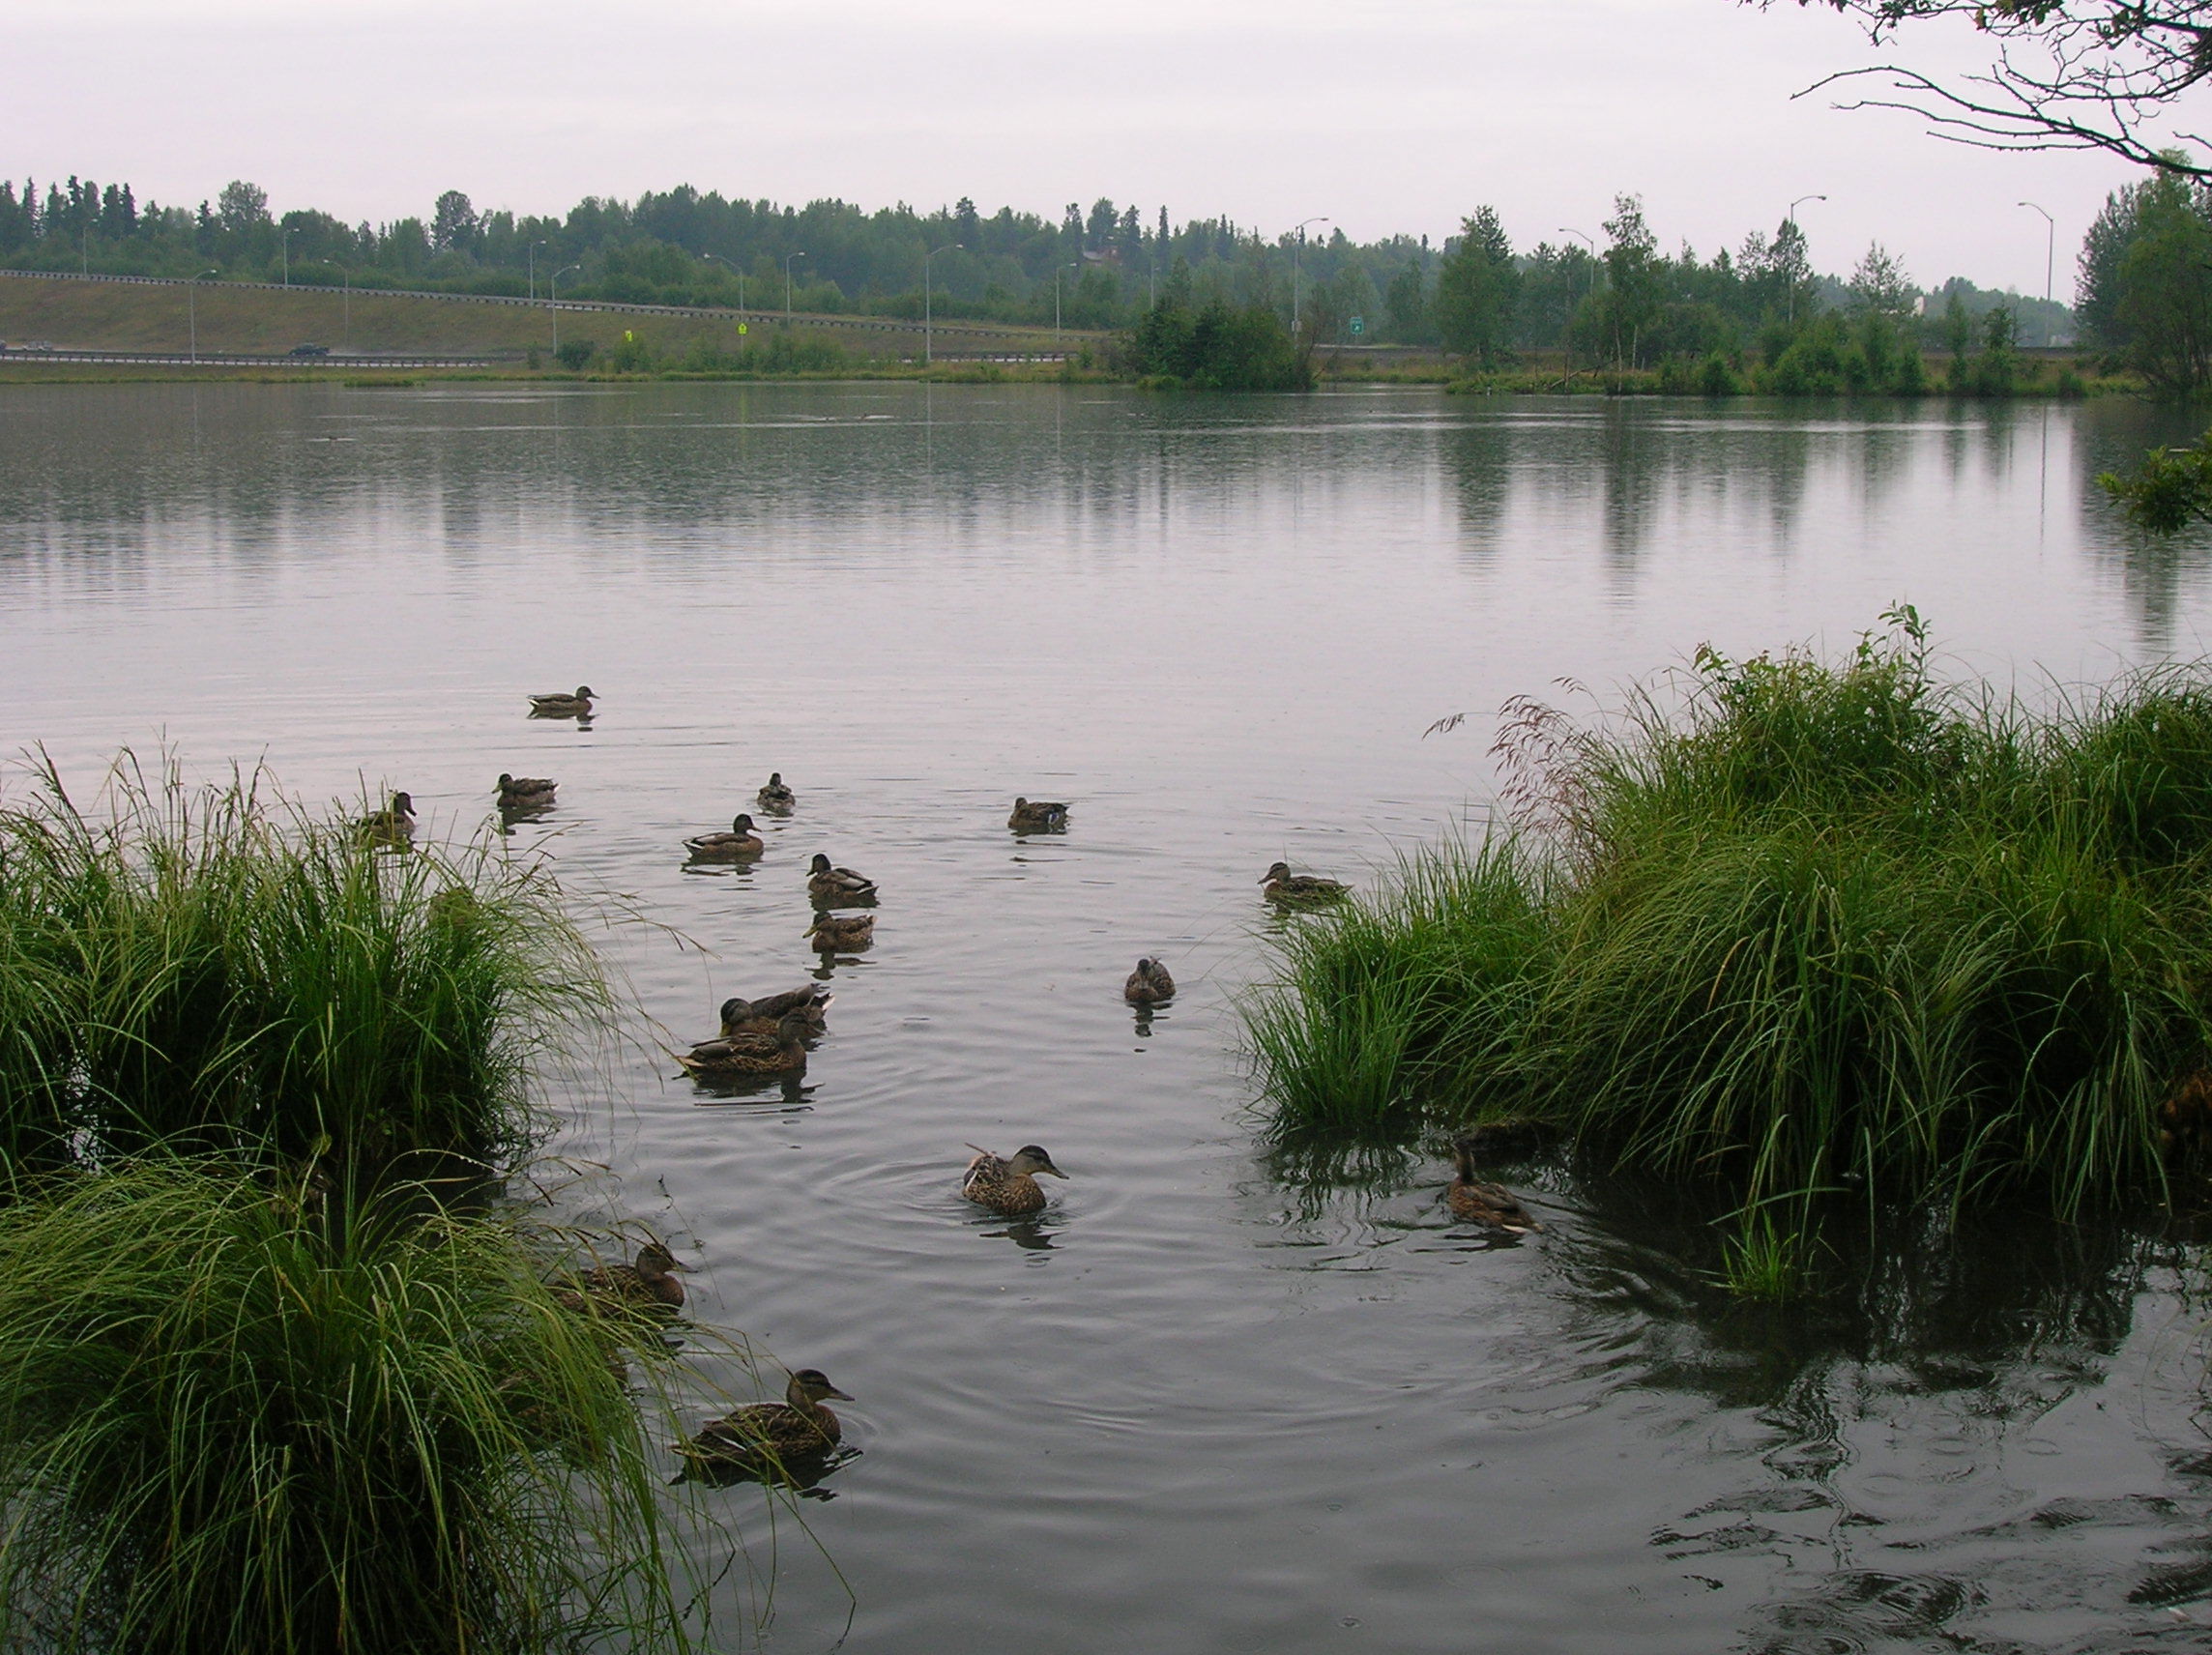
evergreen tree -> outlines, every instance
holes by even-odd
[[[1445,348],[1490,364],[1503,359],[1509,341],[1520,279],[1508,240],[1494,208],[1485,205],[1463,222],[1462,234],[1440,262],[1433,309],[1434,324]]]

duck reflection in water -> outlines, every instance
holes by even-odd
[[[693,1103],[700,1108],[745,1103],[776,1104],[788,1109],[810,1109],[815,1086],[794,1071],[778,1075],[712,1075],[698,1074],[690,1076],[695,1093]]]
[[[978,1232],[986,1238],[1009,1240],[1021,1251],[1046,1253],[1056,1250],[1055,1233],[1060,1227],[1058,1220],[1039,1217],[1011,1220],[1000,1228]]]

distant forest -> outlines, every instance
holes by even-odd
[[[264,189],[240,180],[194,207],[139,203],[131,187],[70,178],[64,183],[0,182],[0,266],[15,269],[193,276],[544,297],[557,274],[563,298],[783,309],[800,311],[920,316],[925,254],[935,314],[1051,326],[1131,328],[1168,281],[1195,303],[1292,310],[1295,296],[1305,337],[1321,341],[1455,345],[1448,259],[1467,238],[1433,247],[1425,235],[1358,243],[1342,234],[1265,236],[1225,218],[1182,221],[1101,198],[1087,212],[1071,202],[1058,220],[1004,207],[986,217],[969,199],[923,214],[906,205],[870,211],[833,199],[792,208],[681,188],[626,201],[588,196],[562,218],[478,211],[464,192],[446,191],[425,217],[354,225],[316,208],[272,213]],[[1509,306],[1483,349],[1572,347],[1601,307],[1586,303],[1630,265],[1647,292],[1654,333],[1609,343],[1604,354],[1641,360],[1751,347],[1781,317],[1797,326],[1823,310],[1849,310],[1872,270],[1886,308],[1922,317],[1930,344],[1942,343],[1938,318],[2009,307],[2020,344],[2073,343],[2074,319],[2067,307],[1954,279],[1924,290],[1877,247],[1859,258],[1851,278],[1818,274],[1796,224],[1749,234],[1734,251],[1661,253],[1634,197],[1622,197],[1601,239],[1512,249],[1491,217],[1483,222],[1514,273]],[[1636,246],[1621,243],[1623,208]]]

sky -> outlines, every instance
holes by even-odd
[[[2093,154],[1997,155],[1938,141],[1908,114],[1836,109],[1836,92],[1795,96],[1828,73],[1888,58],[1936,73],[1988,62],[1970,28],[1930,24],[1877,54],[1848,19],[1787,3],[1765,12],[1728,0],[657,0],[651,6],[551,0],[0,0],[0,60],[12,66],[0,118],[0,173],[131,183],[141,201],[197,203],[236,177],[261,184],[276,212],[312,205],[355,221],[427,215],[437,193],[459,188],[480,207],[559,214],[586,193],[626,198],[681,184],[785,204],[831,195],[868,207],[973,200],[1049,214],[1103,196],[1176,219],[1221,215],[1269,235],[1318,216],[1361,241],[1400,231],[1442,240],[1479,204],[1495,205],[1517,247],[1578,230],[1599,239],[1615,194],[1637,192],[1662,244],[1709,253],[1777,225],[1795,196],[1817,267],[1842,274],[1877,239],[1926,286],[1953,276],[2039,295],[2046,282],[2047,226],[2021,199],[2043,205],[2056,221],[2055,296],[2067,299],[2080,239],[2107,194],[2138,172]]]

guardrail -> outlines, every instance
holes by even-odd
[[[482,356],[430,355],[356,355],[336,353],[309,356],[203,351],[195,355],[184,352],[122,351],[56,347],[33,349],[0,346],[0,364],[15,363],[75,363],[115,365],[246,366],[325,369],[477,368],[517,364],[525,359],[521,351]],[[1070,360],[1065,352],[980,352],[957,354],[939,352],[936,360],[942,364],[1053,364]]]
[[[526,296],[474,294],[364,286],[350,291],[368,297],[392,297],[557,309],[566,312],[594,312],[772,322],[785,320],[783,311],[719,306],[677,306],[604,301],[532,299]],[[789,317],[791,324],[866,331],[978,336],[999,336],[1042,331],[1022,325],[953,322],[925,324],[902,319],[797,312]],[[10,269],[0,269],[0,277],[177,286],[189,285],[188,278]],[[304,283],[295,285],[258,281],[221,280],[200,284],[212,288],[242,288],[291,293],[328,294],[328,285]]]

